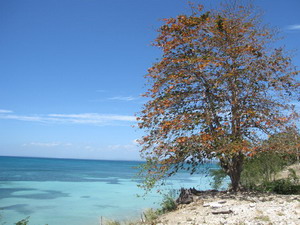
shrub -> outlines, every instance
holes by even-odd
[[[223,184],[224,179],[228,176],[227,175],[223,169],[213,169],[209,171],[210,176],[212,176],[213,180],[211,183],[211,186],[215,189],[220,189]]]
[[[151,209],[144,210],[146,211],[142,214],[144,214],[145,222],[148,223],[153,224],[160,214],[158,211],[159,210],[155,210],[151,208]]]
[[[255,157],[246,159],[244,164],[244,168],[241,177],[241,183],[244,188],[252,190],[255,189],[259,186],[262,191],[264,191],[264,185],[272,183],[275,179],[275,176],[287,166],[294,162],[293,157],[288,155],[278,153],[262,152],[263,153],[258,153]]]
[[[276,180],[266,183],[263,188],[267,191],[270,192],[287,195],[292,194],[300,194],[300,185],[298,184],[293,183],[290,179],[278,179],[280,180]]]
[[[104,224],[107,225],[120,225],[122,224],[118,221],[112,220],[108,220],[107,222],[106,220]]]
[[[161,214],[166,213],[172,211],[174,211],[177,207],[177,203],[176,205],[175,199],[176,193],[174,191],[170,191],[169,193],[164,195],[163,198],[163,199],[160,205],[161,207],[162,208],[158,210]]]
[[[289,169],[289,174],[288,178],[279,180],[275,180],[276,175],[285,168],[295,162],[296,158],[294,155],[290,155],[279,153],[262,152],[251,158],[246,158],[244,164],[243,170],[241,174],[241,183],[242,187],[248,190],[253,190],[265,192],[272,192],[280,194],[293,194],[299,193],[299,179],[293,169]],[[219,189],[227,175],[222,169],[214,169],[208,173],[213,177],[213,181],[211,184],[214,189]]]
[[[28,225],[29,221],[29,217],[26,218],[21,220],[14,224],[17,225]]]

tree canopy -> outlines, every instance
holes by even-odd
[[[298,73],[292,64],[291,56],[281,47],[272,47],[275,33],[261,23],[259,17],[253,7],[241,5],[233,1],[228,4],[224,4],[217,10],[205,11],[202,5],[193,6],[191,15],[180,15],[175,18],[164,19],[165,24],[160,27],[154,45],[160,48],[163,53],[161,59],[150,68],[146,76],[150,85],[149,89],[145,94],[148,100],[138,118],[140,128],[144,130],[146,134],[140,141],[142,147],[141,154],[146,160],[143,172],[145,188],[151,188],[156,182],[174,174],[180,169],[188,169],[192,173],[197,170],[197,166],[205,160],[215,158],[219,159],[222,167],[231,179],[232,189],[237,191],[244,158],[257,150],[257,146],[263,135],[270,135],[280,131],[296,116],[291,103],[299,98],[299,83],[296,78]]]

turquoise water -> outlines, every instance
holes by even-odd
[[[152,207],[159,207],[159,203],[161,196],[155,192],[148,194],[145,198],[137,197],[138,194],[143,194],[143,191],[137,187],[139,180],[135,178],[137,170],[133,168],[143,163],[134,161],[120,161],[86,160],[32,158],[10,157],[0,157],[0,209],[1,218],[0,223],[5,222],[8,224],[13,224],[19,220],[30,216],[30,225],[62,225],[66,224],[79,225],[96,225],[100,224],[100,218],[129,219],[138,218],[144,209]],[[176,189],[183,187],[195,187],[199,189],[209,189],[211,180],[205,173],[208,168],[217,166],[214,164],[207,164],[202,167],[202,173],[197,175],[191,176],[186,173],[180,173],[175,177],[168,180],[168,185],[163,188],[167,190]]]

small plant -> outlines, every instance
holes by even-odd
[[[246,223],[244,222],[240,222],[240,221],[236,224],[239,225],[246,225]]]
[[[289,173],[288,177],[293,183],[298,184],[299,182],[299,177],[297,175],[295,170],[291,168],[288,169]]]
[[[104,221],[103,225],[135,225],[142,224],[136,221],[122,221],[122,222],[115,220],[107,220],[105,221]]]
[[[163,198],[163,199],[160,205],[161,207],[161,209],[157,210],[161,213],[160,214],[166,213],[172,211],[174,211],[177,207],[177,205],[175,201],[175,195],[176,195],[174,191],[170,191],[169,193],[164,195]]]
[[[106,220],[104,224],[107,225],[120,225],[122,224],[118,221],[114,220],[108,220],[107,222]]]
[[[220,189],[223,184],[224,180],[227,176],[227,175],[223,169],[213,169],[209,171],[209,173],[213,178],[213,182],[212,180],[211,184],[214,189]]]
[[[284,213],[280,212],[278,212],[277,215],[280,216],[284,216]]]
[[[151,208],[149,209],[148,209],[142,214],[144,214],[145,222],[148,223],[152,224],[157,219],[160,214],[158,211],[159,210],[155,210]]]
[[[26,218],[21,220],[14,224],[17,225],[28,225],[29,221],[29,217]]]
[[[292,194],[300,194],[300,185],[298,184],[294,184],[291,180],[287,179],[279,179],[281,180],[277,180],[270,182],[269,182],[264,185],[266,190],[270,192],[273,192],[279,194],[283,194],[287,195]]]
[[[266,222],[270,222],[270,218],[267,216],[261,215],[263,216],[258,216],[254,218],[257,220],[263,221]]]

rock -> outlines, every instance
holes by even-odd
[[[212,202],[211,204],[210,202],[210,207],[213,208],[221,208],[223,205],[217,202]]]
[[[250,203],[249,206],[251,207],[255,207],[257,205],[254,203]]]

